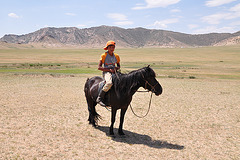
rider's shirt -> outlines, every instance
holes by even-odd
[[[109,55],[108,52],[106,52],[102,54],[100,59],[104,65],[104,69],[105,68],[113,69],[115,66],[115,64],[120,62],[120,58],[118,54],[114,53],[113,52],[113,56]]]

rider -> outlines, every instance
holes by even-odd
[[[120,59],[118,54],[114,53],[116,43],[113,41],[109,41],[106,43],[106,47],[105,45],[104,50],[108,50],[106,52],[102,54],[98,65],[98,70],[104,71],[103,72],[103,78],[104,78],[106,82],[99,94],[97,98],[96,102],[100,104],[100,105],[105,107],[107,105],[102,101],[104,101],[104,97],[106,93],[112,86],[113,85],[112,80],[112,74],[116,72],[119,68],[120,70]],[[117,64],[117,66],[114,65]],[[101,66],[104,65],[104,67]]]

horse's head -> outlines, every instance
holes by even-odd
[[[143,72],[141,72],[144,83],[142,87],[149,90],[150,91],[154,93],[158,96],[158,95],[162,94],[162,88],[158,81],[156,79],[156,75],[152,68],[151,68],[148,66],[143,68]]]

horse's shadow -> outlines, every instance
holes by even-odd
[[[126,143],[131,145],[132,144],[143,144],[153,148],[157,148],[159,149],[164,148],[171,149],[180,150],[184,149],[184,146],[176,144],[172,144],[165,141],[159,140],[152,140],[152,138],[150,136],[146,135],[144,135],[132,132],[125,130],[124,129],[125,136],[118,136],[120,135],[114,136],[113,135],[112,140],[118,142]],[[107,133],[109,132],[109,127],[103,126],[99,126],[95,128],[103,132],[108,136],[111,136]],[[114,132],[117,133],[117,129],[114,129]]]

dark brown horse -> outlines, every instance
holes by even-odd
[[[162,93],[162,88],[158,81],[156,80],[156,76],[154,71],[149,66],[131,72],[126,74],[117,73],[117,76],[113,76],[113,85],[108,93],[108,102],[111,109],[111,114],[112,112],[111,118],[110,135],[114,135],[113,128],[115,120],[116,113],[118,109],[121,109],[120,122],[118,131],[119,135],[124,135],[122,127],[123,129],[124,116],[132,99],[132,97],[139,88],[142,87],[154,93],[158,96]],[[88,103],[89,119],[88,118],[89,123],[96,127],[96,124],[100,117],[100,116],[96,111],[95,107],[97,103],[96,102],[97,97],[99,92],[99,83],[104,81],[102,77],[96,76],[86,80],[84,90],[87,102]]]

